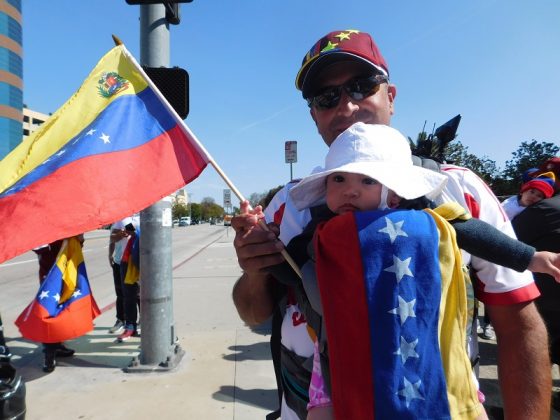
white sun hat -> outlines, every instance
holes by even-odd
[[[366,124],[359,122],[353,125],[339,135],[330,147],[325,160],[325,166],[322,170],[302,179],[289,193],[295,206],[300,210],[325,203],[326,195],[326,177],[335,172],[344,172],[360,174],[373,178],[405,199],[412,199],[424,196],[432,199],[441,193],[447,181],[445,176],[437,172],[413,165],[409,141],[398,131],[388,126],[382,125]]]

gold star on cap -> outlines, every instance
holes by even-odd
[[[341,41],[342,41],[346,39],[350,39],[350,33],[348,32],[342,32],[337,35],[334,36]]]

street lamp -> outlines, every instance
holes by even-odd
[[[191,196],[195,193],[187,193],[188,198],[189,214],[189,218],[192,224],[192,205]]]

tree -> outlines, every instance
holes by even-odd
[[[175,219],[179,219],[180,217],[184,217],[189,215],[189,211],[188,206],[181,202],[177,202],[175,201],[172,205],[172,218]]]
[[[506,162],[502,175],[506,179],[518,184],[521,180],[522,173],[531,168],[538,167],[544,162],[550,158],[556,156],[560,149],[559,147],[552,143],[546,142],[539,142],[534,139],[530,142],[522,142],[517,151],[512,153],[513,158]]]
[[[252,207],[254,207],[258,205],[264,197],[265,197],[266,193],[253,193],[249,196],[248,200]]]
[[[266,208],[274,196],[279,190],[283,188],[283,185],[279,185],[276,187],[271,189],[266,193],[264,194],[258,204],[259,204],[264,208]]]
[[[470,169],[481,177],[484,181],[490,185],[492,185],[495,179],[499,174],[499,170],[495,162],[484,155],[480,158],[475,155],[468,152],[468,146],[464,146],[460,141],[448,145],[446,149],[446,158],[447,162]]]

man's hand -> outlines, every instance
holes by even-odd
[[[258,206],[253,210],[249,210],[250,206],[247,201],[243,201],[240,206],[241,214],[232,218],[232,226],[236,233],[234,244],[240,266],[245,272],[234,286],[232,296],[237,310],[242,320],[251,325],[257,325],[267,320],[272,314],[276,303],[273,291],[275,279],[267,273],[265,268],[285,261],[280,252],[285,247],[277,238],[278,228],[272,224],[268,226],[268,231],[262,226],[263,220],[262,208]]]
[[[128,232],[124,229],[114,229],[111,231],[110,238],[110,242],[113,243],[117,242],[120,240],[129,236],[129,232]]]
[[[282,242],[278,240],[277,236],[278,232],[278,227],[272,223],[268,225],[268,232],[259,222],[260,219],[264,224],[264,217],[261,206],[257,206],[254,210],[250,210],[249,202],[243,201],[240,207],[241,214],[236,216],[232,220],[232,226],[236,233],[234,244],[240,267],[248,274],[265,274],[264,268],[281,263],[285,260],[280,253],[284,248]]]

